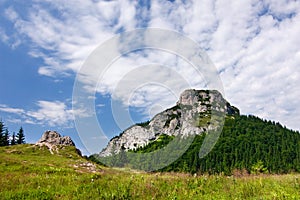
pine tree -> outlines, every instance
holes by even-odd
[[[17,144],[24,144],[25,142],[25,137],[24,132],[22,126],[16,136],[17,140],[16,141]]]
[[[1,120],[0,122],[0,146],[5,146],[4,129],[4,124]]]
[[[3,137],[4,135],[3,140],[4,147],[5,146],[9,146],[9,133],[8,129],[5,129],[4,133]]]
[[[13,132],[11,142],[10,140],[10,145],[15,145],[16,143],[16,137],[15,132]]]

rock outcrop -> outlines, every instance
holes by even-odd
[[[57,145],[74,146],[75,146],[74,142],[72,140],[69,136],[66,136],[62,137],[58,132],[54,131],[46,131],[42,136],[40,139],[37,143],[38,144],[44,144]]]
[[[66,136],[62,137],[58,132],[54,131],[46,131],[42,136],[40,139],[36,144],[36,145],[41,146],[47,146],[52,154],[54,149],[55,150],[57,151],[57,148],[55,148],[59,145],[64,146],[74,146],[75,148],[75,145],[71,138],[68,136]],[[77,148],[77,150],[80,155],[79,151],[80,152]]]
[[[183,92],[175,106],[160,113],[153,117],[153,119],[147,122],[134,125],[130,127],[118,136],[111,139],[106,148],[103,149],[99,154],[100,157],[104,157],[119,153],[122,149],[126,151],[135,149],[146,145],[150,142],[156,140],[160,135],[164,134],[172,136],[178,136],[184,137],[193,134],[201,134],[209,130],[215,130],[218,126],[218,120],[212,118],[216,116],[234,115],[239,114],[239,110],[228,103],[217,90],[198,90],[190,89]]]

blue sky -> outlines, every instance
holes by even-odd
[[[35,143],[45,130],[56,130],[63,135],[70,135],[82,151],[86,152],[75,127],[72,106],[72,98],[73,86],[77,73],[96,47],[120,32],[149,27],[160,28],[177,31],[196,41],[207,53],[217,69],[223,84],[226,99],[241,110],[242,114],[253,114],[263,118],[278,121],[289,128],[300,130],[300,109],[299,102],[300,92],[299,88],[300,82],[300,2],[283,0],[207,1],[100,1],[73,0],[61,2],[57,0],[38,0],[28,1],[0,0],[0,83],[1,87],[0,102],[0,116],[11,132],[17,131],[21,125],[25,131],[27,142]],[[195,78],[184,61],[173,55],[157,50],[142,50],[126,55],[115,61],[95,90],[95,108],[99,122],[108,138],[120,133],[120,129],[111,113],[111,97],[118,83],[126,73],[133,70],[132,66],[139,66],[155,63],[174,66],[187,79]],[[126,90],[117,97],[121,104],[129,108],[133,122],[145,121],[155,113],[175,104],[178,94],[170,95],[166,89],[154,84],[137,89],[131,96],[130,102],[125,99]],[[201,79],[191,80],[191,85],[196,88],[205,88]],[[149,76],[157,76],[155,72],[149,72]]]

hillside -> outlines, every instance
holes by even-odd
[[[106,148],[103,149],[99,154],[100,157],[105,157],[120,153],[123,150],[128,151],[143,147],[159,138],[163,134],[174,136],[185,137],[191,135],[198,135],[208,131],[211,131],[217,129],[220,123],[218,119],[210,119],[218,116],[222,121],[222,116],[235,114],[239,114],[239,110],[226,101],[218,91],[214,90],[200,90],[188,89],[183,92],[175,106],[155,115],[150,121],[134,125],[125,130],[118,136],[111,139]]]
[[[149,173],[127,170],[129,169],[115,169],[98,166],[86,160],[78,155],[75,147],[59,147],[52,155],[47,147],[42,147],[28,144],[6,147],[0,147],[0,199],[85,199],[197,199],[300,199],[300,174],[259,176],[230,177],[217,175],[213,176],[204,175],[200,176],[193,176],[188,174],[172,173]]]
[[[73,182],[84,183],[84,181],[89,180],[92,172],[97,173],[101,171],[100,167],[95,165],[79,156],[75,147],[67,146],[58,146],[54,152],[50,152],[46,146],[38,146],[29,144],[0,147],[0,199],[51,199],[66,195],[69,196],[75,188],[72,187]]]
[[[130,127],[121,134],[113,138],[105,149],[98,155],[93,155],[93,159],[96,159],[110,166],[124,167],[125,166],[148,171],[170,171],[196,173],[205,173],[216,174],[223,173],[229,175],[236,171],[244,173],[279,173],[300,172],[300,132],[290,130],[277,123],[260,119],[254,116],[248,116],[240,115],[239,110],[233,106],[223,98],[221,94],[216,91],[196,90],[191,89],[183,92],[175,106],[158,114],[152,119],[145,123],[140,123]],[[198,156],[204,155],[202,146],[206,147],[205,152],[209,152],[207,156]],[[226,120],[221,121],[222,118]]]
[[[178,160],[162,170],[165,171],[182,171],[194,173],[198,172],[199,173],[221,173],[230,174],[237,170],[244,171],[244,173],[279,173],[300,172],[300,136],[299,132],[289,130],[278,123],[264,120],[254,116],[235,116],[233,117],[227,117],[222,132],[218,141],[210,153],[205,157],[201,159],[197,156],[199,153],[199,149],[205,137],[205,134],[196,136],[193,142],[189,148]]]

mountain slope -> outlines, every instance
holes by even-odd
[[[85,159],[79,155],[75,146],[64,146],[60,145],[56,146],[55,151],[51,152],[47,146],[39,146],[31,144],[25,144],[21,145],[16,145],[5,147],[0,147],[0,199],[70,199],[75,198],[80,199],[80,194],[87,194],[81,189],[72,185],[77,181],[77,185],[90,181],[93,174],[97,174],[102,171],[101,167]]]
[[[196,173],[220,173],[231,174],[235,171],[244,171],[244,173],[285,173],[295,171],[300,172],[300,136],[299,132],[290,130],[277,123],[260,119],[254,116],[244,116],[239,114],[239,110],[231,105],[216,91],[190,90],[186,90],[181,96],[176,106],[158,114],[150,122],[135,125],[127,129],[119,136],[112,139],[104,150],[99,153],[100,157],[94,156],[109,165],[122,167],[127,166],[145,170],[156,170],[161,167],[160,171],[176,171]],[[210,137],[221,123],[217,120],[213,120],[212,114],[221,113],[225,113],[225,123],[220,136],[211,152],[206,156],[202,158],[199,157],[199,152],[205,139]],[[168,154],[161,153],[156,155],[151,153],[159,149],[163,150],[168,148],[176,138],[180,135],[180,139],[175,142]],[[186,143],[192,144],[186,148],[184,153],[175,158],[177,149],[181,149],[181,145]],[[155,168],[157,160],[164,163]],[[175,159],[171,162],[165,162],[173,159],[166,159],[168,156]]]
[[[288,199],[300,199],[300,174],[279,175],[234,177],[220,176],[193,176],[188,174],[172,173],[150,173],[130,171],[125,169],[112,169],[101,166],[96,166],[96,171],[91,170],[92,163],[88,162],[77,154],[76,148],[72,147],[58,148],[58,152],[51,153],[47,147],[40,147],[33,145],[17,145],[9,147],[0,147],[0,200],[23,199],[41,199],[45,200],[58,199],[66,200],[75,199],[183,199]]]
[[[300,172],[300,132],[289,130],[277,123],[260,119],[260,118],[253,116],[236,116],[233,118],[227,117],[223,130],[218,141],[210,153],[205,157],[201,159],[198,157],[200,147],[204,139],[205,135],[196,136],[193,142],[189,148],[177,161],[166,167],[161,171],[182,171],[194,173],[197,172],[220,173],[231,174],[236,170],[243,171],[247,173],[277,173]]]
[[[218,120],[212,120],[212,116],[219,115],[230,115],[239,114],[239,110],[228,103],[217,90],[197,90],[189,89],[191,90],[186,90],[180,95],[180,99],[175,106],[160,113],[153,117],[153,119],[147,122],[134,125],[135,126],[130,127],[121,134],[111,139],[107,147],[100,152],[99,157],[105,157],[120,153],[121,149],[126,151],[133,150],[145,146],[151,142],[156,140],[163,134],[171,136],[179,136],[185,137],[191,135],[198,135],[210,130],[215,130],[218,126]]]

